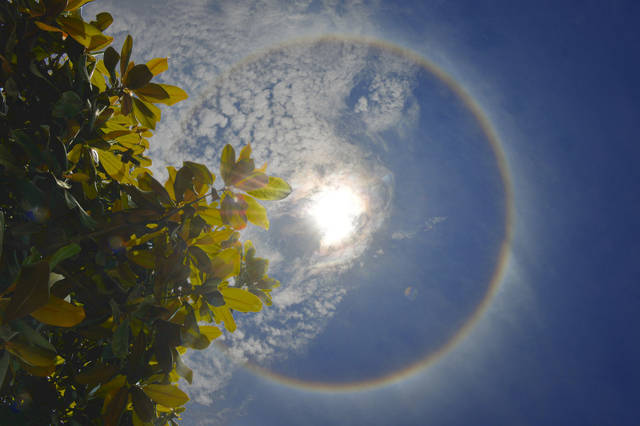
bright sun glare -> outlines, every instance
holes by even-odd
[[[322,244],[326,246],[335,245],[351,235],[355,229],[358,216],[364,211],[364,204],[361,198],[348,187],[340,187],[336,188],[327,188],[322,191],[314,198],[310,212],[322,234]]]

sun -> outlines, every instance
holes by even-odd
[[[322,235],[322,245],[327,246],[332,246],[340,243],[348,237],[355,231],[358,217],[364,212],[365,206],[361,197],[350,188],[345,186],[334,188],[328,188],[324,189],[314,197],[309,213],[314,220]]]

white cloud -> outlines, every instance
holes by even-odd
[[[237,147],[251,141],[257,162],[269,161],[269,172],[286,178],[296,190],[287,201],[267,206],[272,222],[283,221],[279,236],[251,230],[244,235],[254,240],[261,255],[272,259],[272,269],[283,282],[282,288],[274,292],[274,305],[255,315],[239,315],[237,333],[224,336],[225,351],[214,348],[185,357],[194,370],[194,384],[186,388],[196,401],[209,404],[213,393],[228,384],[236,365],[249,359],[263,364],[303,350],[335,312],[349,288],[339,283],[340,273],[357,261],[388,214],[393,188],[393,175],[370,150],[381,142],[377,132],[393,129],[399,131],[413,124],[420,110],[412,96],[416,66],[401,57],[382,53],[366,44],[336,41],[288,45],[269,51],[265,49],[289,39],[338,32],[365,34],[376,31],[369,21],[375,4],[365,1],[283,2],[223,2],[189,1],[176,6],[176,2],[104,2],[86,11],[89,15],[103,9],[110,10],[116,20],[111,32],[121,40],[128,31],[134,36],[133,58],[139,62],[161,56],[170,56],[170,70],[162,75],[163,81],[183,87],[192,96],[185,102],[164,110],[163,120],[151,142],[155,173],[163,177],[166,165],[178,165],[185,159],[200,161],[216,171],[220,149],[225,142]],[[352,242],[332,252],[319,250],[304,214],[306,201],[323,185],[349,184],[367,201],[370,214],[362,215],[359,228]],[[293,244],[302,244],[298,254],[287,249]],[[261,52],[241,62],[245,55]]]

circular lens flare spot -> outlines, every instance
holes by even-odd
[[[313,218],[322,235],[322,246],[328,246],[336,245],[348,237],[356,230],[358,216],[365,211],[364,201],[351,189],[347,187],[339,187],[337,188],[328,188],[322,191],[313,198],[313,202],[310,210],[310,214]]]

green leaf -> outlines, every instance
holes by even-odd
[[[270,224],[267,215],[266,209],[261,205],[253,198],[247,195],[243,196],[243,198],[247,203],[248,206],[246,212],[247,219],[252,223],[263,228],[263,229],[268,230]]]
[[[129,63],[132,47],[132,38],[129,34],[127,36],[121,50],[120,74],[123,79]]]
[[[137,98],[133,98],[133,111],[136,118],[141,125],[146,128],[155,129],[156,124],[161,118],[161,110],[155,106],[149,103],[147,103]]]
[[[256,198],[262,200],[280,200],[286,198],[292,191],[291,187],[283,179],[276,177],[270,176],[267,185],[260,189],[251,191],[247,191],[247,193]]]
[[[226,185],[230,185],[233,168],[235,164],[235,151],[231,145],[227,144],[223,149],[221,156],[220,170],[220,174]]]
[[[12,297],[4,313],[4,323],[20,318],[29,314],[38,308],[44,306],[47,302],[49,298],[49,288],[48,284],[50,271],[48,262],[44,261],[40,261],[29,265],[23,265],[18,276],[15,286],[16,288]]]
[[[156,413],[154,404],[151,400],[141,389],[137,387],[133,387],[130,392],[133,405],[135,412],[138,416],[143,422],[151,422],[155,416]]]
[[[24,322],[20,320],[15,320],[12,324],[13,328],[20,333],[20,335],[26,339],[30,344],[43,348],[52,352],[56,352],[55,347],[44,337],[38,332],[29,326]],[[0,379],[0,385],[2,382]]]
[[[114,354],[117,358],[123,359],[127,356],[129,347],[129,331],[130,327],[128,319],[119,324],[114,333],[111,347]]]
[[[86,316],[84,308],[72,304],[64,300],[52,295],[46,304],[31,312],[31,316],[41,322],[50,325],[61,327],[72,327],[82,322]]]
[[[73,91],[67,91],[62,94],[60,98],[54,105],[52,111],[52,116],[58,118],[70,119],[74,117],[82,111],[83,105],[82,101],[78,95]]]
[[[242,312],[259,312],[262,308],[262,303],[258,297],[247,291],[234,287],[219,288],[219,290],[222,294],[229,308]]]
[[[74,256],[81,251],[81,247],[76,243],[72,243],[59,249],[53,254],[49,260],[50,270],[54,270],[58,263]]]
[[[172,385],[151,384],[143,387],[144,392],[154,401],[166,407],[173,408],[181,406],[188,402],[189,398],[179,387]]]
[[[17,340],[13,340],[5,343],[5,348],[12,354],[31,366],[38,367],[49,367],[55,365],[56,353],[37,346],[32,346]]]
[[[153,77],[152,73],[145,64],[139,64],[132,67],[127,73],[124,81],[124,85],[128,88],[134,90],[139,89],[148,84]]]

